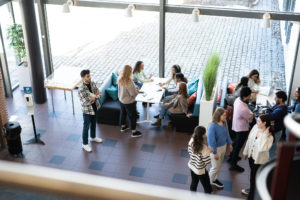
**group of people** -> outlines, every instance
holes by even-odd
[[[228,130],[227,117],[227,111],[223,108],[217,108],[213,115],[212,120],[208,128],[207,135],[205,127],[197,126],[188,144],[188,151],[190,155],[190,159],[188,165],[191,171],[191,175],[192,179],[190,187],[190,191],[196,191],[199,181],[202,183],[205,193],[212,193],[212,185],[221,189],[225,187],[217,178],[223,162],[226,151],[231,152],[228,161],[231,166],[228,170],[241,172],[245,169],[238,165],[240,151],[246,142],[243,152],[243,157],[249,161],[250,171],[250,189],[242,189],[242,193],[248,195],[248,199],[254,199],[255,181],[255,177],[258,167],[270,160],[276,158],[276,147],[285,130],[283,120],[287,114],[289,109],[293,112],[300,112],[300,86],[295,93],[296,100],[294,104],[288,107],[286,104],[287,96],[284,91],[277,91],[275,99],[276,105],[272,107],[270,113],[256,116],[252,112],[249,105],[255,105],[256,101],[256,95],[259,91],[255,89],[255,85],[260,85],[259,71],[253,69],[247,77],[242,77],[234,92],[235,98],[233,104],[233,110],[232,129],[235,133],[235,138],[233,143]],[[151,73],[148,77],[144,72],[144,62],[138,61],[133,69],[130,65],[125,65],[118,78],[118,94],[121,110],[120,122],[121,126],[120,132],[123,132],[129,129],[126,123],[126,117],[129,117],[130,127],[132,131],[132,137],[140,137],[142,133],[136,130],[137,111],[135,99],[144,83],[153,81]],[[78,94],[82,107],[84,123],[83,126],[82,138],[83,142],[82,147],[87,152],[93,151],[88,144],[88,132],[90,128],[90,142],[102,143],[102,139],[96,136],[95,132],[96,126],[96,113],[100,106],[98,101],[101,96],[100,92],[95,83],[91,81],[90,70],[83,70],[81,73],[83,84],[79,87]],[[154,117],[158,119],[152,126],[161,126],[161,121],[164,117],[168,118],[171,113],[183,113],[189,116],[187,112],[188,108],[187,98],[188,98],[187,80],[181,72],[180,66],[174,65],[172,68],[172,76],[164,83],[159,84],[165,89],[165,93],[159,114]],[[171,89],[165,86],[172,81],[176,83],[175,87]],[[208,164],[211,163],[211,167],[208,173]]]
[[[125,65],[119,75],[117,83],[118,87],[118,98],[121,110],[120,115],[120,123],[121,127],[119,131],[123,132],[129,129],[132,131],[131,137],[138,137],[142,136],[142,133],[136,129],[137,118],[139,114],[136,107],[137,103],[135,99],[138,94],[140,89],[144,83],[153,82],[152,75],[147,76],[144,71],[144,63],[141,61],[137,61],[133,69],[130,65]],[[156,122],[151,124],[154,126],[161,126],[163,117],[169,119],[170,114],[185,114],[190,118],[190,114],[187,113],[188,109],[188,97],[187,80],[181,72],[181,69],[179,65],[173,65],[171,69],[171,77],[165,82],[159,84],[165,91],[161,106],[160,107],[160,113],[153,118],[158,118]],[[96,120],[96,113],[100,106],[98,101],[101,97],[100,92],[95,83],[91,81],[90,70],[83,70],[81,73],[83,83],[78,90],[78,94],[82,107],[84,123],[82,137],[83,142],[82,147],[85,151],[89,152],[93,151],[88,144],[88,130],[91,129],[90,134],[91,138],[90,141],[93,142],[101,143],[102,139],[95,136]],[[167,87],[172,80],[175,83],[173,88]],[[129,124],[126,124],[126,118],[128,118]],[[170,121],[167,126],[171,126]]]
[[[188,165],[191,171],[191,175],[192,179],[190,187],[190,191],[196,191],[199,181],[202,183],[205,193],[212,193],[212,184],[221,190],[224,186],[217,178],[226,151],[231,152],[228,161],[230,164],[230,171],[244,172],[244,168],[238,165],[238,161],[242,159],[239,155],[242,148],[246,142],[246,144],[242,153],[245,160],[248,159],[250,170],[250,188],[240,191],[249,197],[247,199],[254,199],[255,183],[255,177],[259,166],[264,164],[270,160],[276,158],[277,150],[277,144],[285,131],[283,120],[288,113],[289,108],[293,112],[300,112],[300,86],[295,93],[296,100],[294,104],[288,107],[285,102],[287,101],[287,94],[283,91],[276,92],[275,99],[276,105],[271,108],[269,113],[256,116],[252,113],[250,104],[256,104],[256,95],[259,91],[254,89],[254,85],[260,83],[259,74],[258,70],[252,70],[248,77],[242,77],[241,81],[237,86],[234,93],[235,97],[233,104],[233,110],[232,129],[235,133],[235,139],[233,143],[229,133],[226,117],[227,111],[223,108],[217,108],[213,115],[212,120],[209,126],[207,133],[205,128],[201,126],[196,127],[188,145],[188,151],[190,155],[190,159]],[[211,167],[208,173],[208,164],[211,163]]]

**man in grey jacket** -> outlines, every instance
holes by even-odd
[[[88,70],[82,70],[80,74],[83,82],[81,86],[80,86],[78,90],[78,94],[82,107],[84,124],[83,125],[82,137],[83,141],[82,147],[85,151],[90,152],[92,151],[91,147],[88,144],[88,136],[89,126],[90,128],[90,137],[91,137],[90,141],[93,142],[101,143],[103,139],[96,137],[96,115],[97,111],[100,107],[100,105],[98,101],[99,100],[101,96],[100,92],[95,83],[91,81],[90,71]]]

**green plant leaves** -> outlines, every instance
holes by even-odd
[[[212,93],[215,85],[217,73],[220,62],[220,57],[217,53],[213,53],[208,60],[204,71],[203,77],[205,92],[205,97],[208,102],[209,100],[210,102]]]
[[[22,59],[27,57],[26,53],[24,37],[23,32],[22,25],[20,24],[14,24],[10,26],[9,26],[7,30],[7,38],[9,41],[9,46],[16,51],[17,56],[21,62]]]

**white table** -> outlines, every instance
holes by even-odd
[[[51,93],[52,103],[53,112],[55,112],[54,107],[53,93],[53,89],[57,89],[64,90],[64,95],[66,100],[66,95],[65,91],[71,91],[72,102],[73,114],[75,113],[74,108],[73,91],[76,87],[81,81],[80,73],[82,69],[77,67],[63,66],[61,66],[52,73],[51,75],[46,78],[45,83],[45,88],[51,89]]]
[[[144,93],[139,93],[136,98],[136,101],[141,102],[146,102],[147,104],[147,119],[142,121],[136,122],[139,123],[143,123],[147,122],[154,123],[150,120],[149,115],[149,107],[150,103],[157,104],[159,104],[163,95],[165,91],[159,85],[159,83],[167,82],[168,78],[152,78],[155,80],[152,82],[143,83],[143,87],[139,90]]]

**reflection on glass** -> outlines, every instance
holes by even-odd
[[[300,12],[300,2],[296,0],[167,0],[169,5],[170,4],[179,5],[200,6],[208,6],[212,7],[231,8],[240,9],[257,10],[277,11],[288,12]]]
[[[4,46],[6,54],[6,56],[9,72],[10,77],[11,85],[13,88],[17,85],[18,85],[18,65],[14,50],[10,47],[9,46],[9,42],[7,39],[7,35],[6,35],[8,27],[13,24],[13,21],[12,14],[9,9],[8,4],[4,4],[6,5],[0,6],[0,20],[2,31],[4,42]]]
[[[136,61],[141,60],[145,62],[145,72],[148,73],[158,74],[158,12],[149,12],[134,10],[133,17],[129,18],[124,16],[126,10],[116,9],[90,8],[72,6],[70,13],[62,13],[62,6],[47,5],[47,9],[51,46],[53,58],[54,68],[56,68],[63,65],[88,68],[91,70],[92,77],[96,82],[100,83],[107,79],[114,70],[121,70],[125,63],[134,66]]]
[[[193,22],[192,15],[167,13],[166,18],[166,73],[168,77],[171,72],[171,66],[175,64],[180,65],[183,73],[190,81],[195,77],[201,77],[208,58],[213,52],[217,52],[221,57],[221,61],[218,73],[218,80],[220,84],[227,79],[231,82],[238,83],[241,77],[247,75],[252,69],[256,69],[260,72],[261,78],[261,86],[270,86],[275,82],[275,87],[284,89],[285,90],[287,86],[286,81],[286,67],[285,50],[283,46],[282,34],[284,30],[279,21],[271,21],[271,28],[267,29],[261,27],[261,20],[253,19],[205,16],[199,15],[199,22]]]

